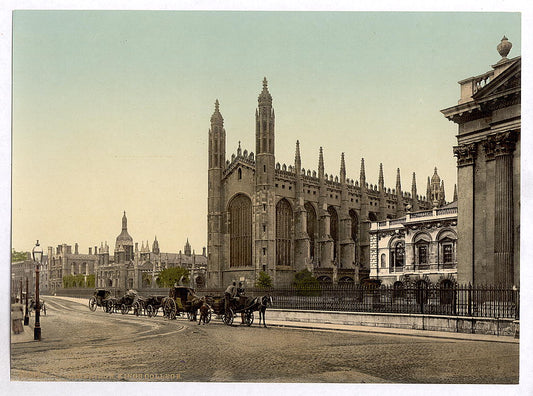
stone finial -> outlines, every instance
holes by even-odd
[[[503,59],[507,59],[506,58],[510,51],[512,47],[512,43],[508,41],[507,37],[505,36],[504,35],[500,43],[498,44],[497,49],[498,52]]]
[[[378,184],[380,189],[383,189],[384,185],[383,167],[382,163],[380,163],[379,172],[378,180]]]

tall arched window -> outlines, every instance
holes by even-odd
[[[429,255],[431,238],[428,234],[424,233],[419,233],[414,239],[414,249],[415,265],[415,269],[422,270],[429,269],[430,265]]]
[[[309,237],[310,243],[310,258],[313,263],[315,256],[315,244],[317,228],[317,219],[316,212],[312,204],[306,201],[305,205],[305,209],[307,213],[307,233]]]
[[[455,268],[457,263],[456,258],[456,249],[457,239],[456,235],[453,231],[449,230],[445,230],[440,233],[438,237],[438,268]]]
[[[390,249],[390,256],[391,260],[390,265],[390,272],[398,272],[403,271],[405,252],[405,248],[404,241],[400,240],[393,243]]]
[[[350,209],[349,213],[351,220],[351,237],[355,244],[354,251],[355,249],[354,255],[354,259],[357,264],[358,261],[358,250],[359,236],[358,238],[359,232],[359,226],[358,217],[355,211],[356,210]]]
[[[235,197],[231,202],[229,206],[229,223],[230,245],[230,267],[252,266],[252,207],[250,199],[246,196],[241,194]]]
[[[293,216],[291,207],[289,203],[286,199],[281,199],[276,206],[276,265],[291,265],[292,235],[292,222]]]
[[[330,213],[330,234],[334,242],[333,258],[335,262],[336,258],[337,260],[337,256],[338,234],[338,216],[336,211],[334,207],[329,205],[328,210],[329,215]]]

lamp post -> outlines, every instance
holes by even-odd
[[[24,324],[25,326],[29,325],[28,306],[28,296],[29,292],[28,283],[28,279],[26,276],[26,288],[25,305],[25,309]]]
[[[32,251],[33,259],[36,264],[35,270],[36,275],[35,308],[35,317],[34,336],[34,340],[41,341],[40,313],[40,308],[39,285],[39,278],[40,266],[42,262],[43,251],[39,244],[39,241],[37,240],[36,244]]]

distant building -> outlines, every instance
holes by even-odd
[[[22,290],[26,292],[26,277],[28,280],[28,285],[29,295],[35,295],[36,264],[33,260],[30,252],[28,252],[26,260],[19,261],[11,263],[11,278],[12,286],[11,284],[12,293],[17,292],[18,297],[20,294],[20,285],[22,280]],[[49,288],[48,256],[43,254],[42,262],[40,267],[39,286],[40,291],[44,293],[48,292]]]
[[[101,244],[97,254],[98,262],[96,273],[96,287],[112,287],[122,289],[135,289],[156,287],[159,273],[166,268],[179,267],[187,268],[190,272],[190,287],[203,287],[205,283],[207,264],[206,250],[204,246],[201,256],[192,251],[188,238],[184,248],[184,253],[166,253],[160,251],[159,244],[156,236],[151,248],[148,241],[141,243],[140,250],[138,243],[133,241],[127,230],[127,219],[125,211],[122,220],[122,232],[116,237],[114,256],[110,256],[107,242]]]
[[[96,254],[96,247],[90,247],[87,254],[80,254],[77,242],[74,246],[74,253],[71,245],[64,244],[58,245],[55,249],[52,247],[48,247],[48,266],[47,271],[49,288],[52,293],[56,290],[63,287],[63,277],[70,275],[77,275],[81,274],[86,276],[90,275],[94,275],[98,264],[98,257]]]
[[[218,100],[210,120],[208,158],[208,285],[216,287],[225,286],[232,281],[239,280],[249,285],[253,284],[262,270],[271,276],[275,286],[292,282],[295,272],[308,269],[322,282],[336,283],[341,281],[358,282],[369,275],[370,256],[369,235],[370,222],[404,216],[406,204],[416,210],[427,210],[432,208],[436,199],[438,205],[444,202],[444,185],[440,186],[436,195],[424,197],[418,195],[414,179],[410,194],[402,190],[398,168],[395,189],[385,188],[382,166],[380,166],[378,184],[367,184],[363,158],[358,181],[348,178],[343,152],[340,156],[340,176],[325,173],[322,147],[318,152],[318,171],[302,169],[299,142],[296,142],[294,164],[288,166],[275,161],[275,117],[271,94],[264,79],[255,116],[255,154],[239,147],[230,159],[226,159],[226,134]]]
[[[458,104],[442,111],[445,117],[458,125],[457,145],[453,151],[457,157],[458,179],[458,279],[461,283],[484,284],[499,284],[503,286],[519,286],[520,250],[520,169],[521,135],[521,56],[509,60],[507,56],[512,46],[505,36],[496,48],[502,58],[486,73],[459,81],[461,94]]]
[[[406,287],[423,280],[427,285],[439,285],[444,282],[455,285],[457,272],[457,201],[439,208],[425,211],[409,212],[401,218],[372,223],[370,233],[371,264],[370,269],[370,278],[380,280],[382,284],[398,287]]]

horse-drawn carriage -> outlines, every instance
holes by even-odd
[[[96,289],[93,296],[89,300],[88,304],[91,311],[96,311],[97,307],[102,307],[103,310],[107,312],[108,310],[108,304],[111,300],[110,295],[111,297],[111,291],[104,289]]]
[[[158,310],[162,307],[165,296],[150,296],[146,297],[140,297],[133,303],[132,307],[133,309],[133,313],[137,316],[142,315],[140,314],[145,314],[149,317],[153,317],[157,316]]]
[[[196,315],[197,311],[203,303],[203,299],[196,295],[193,289],[183,286],[176,286],[169,289],[169,296],[164,298],[162,302],[163,314],[165,318],[174,319],[181,313],[186,313],[189,320],[196,320]]]
[[[231,326],[236,316],[239,314],[241,315],[242,323],[250,327],[254,321],[254,312],[259,310],[259,324],[261,324],[261,319],[263,319],[264,326],[266,327],[265,316],[266,307],[272,304],[272,299],[270,296],[252,297],[248,297],[243,295],[235,298],[230,298],[229,302],[229,306],[226,310],[225,296],[207,296],[206,299],[208,304],[212,309],[214,313],[221,317],[225,324]]]

